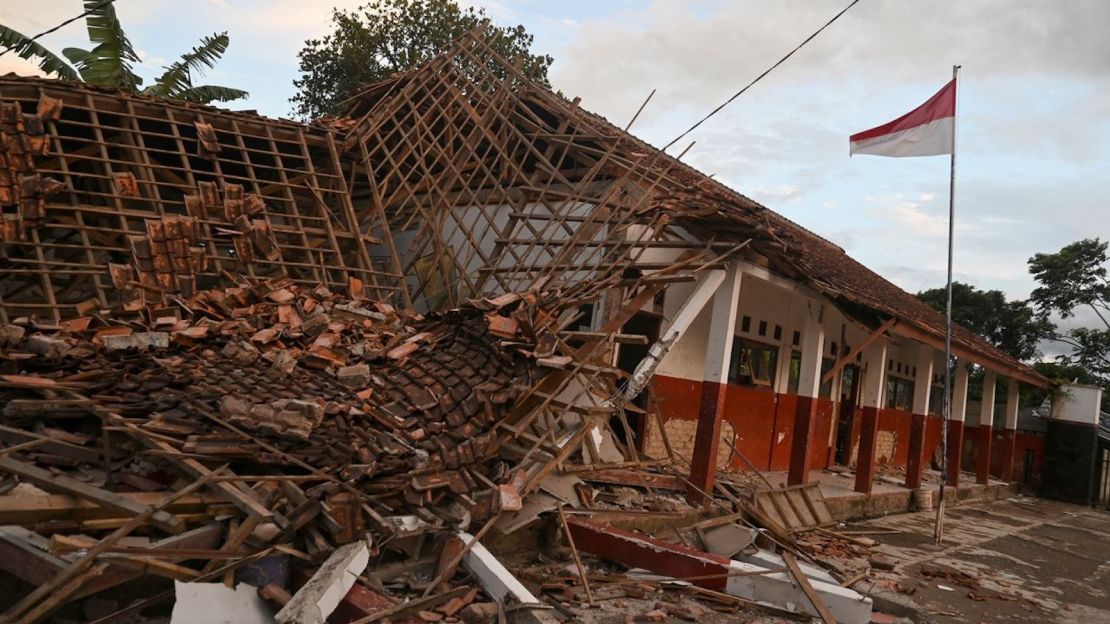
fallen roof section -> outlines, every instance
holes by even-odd
[[[25,315],[59,320],[81,316],[94,309],[122,304],[138,308],[167,294],[184,296],[225,283],[225,273],[241,273],[254,278],[286,276],[303,285],[346,289],[350,283],[363,283],[375,299],[403,303],[404,283],[382,237],[389,238],[387,225],[356,217],[334,132],[328,128],[109,90],[64,81],[0,76],[0,251],[5,273],[0,289],[0,323]]]

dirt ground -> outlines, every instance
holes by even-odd
[[[898,531],[869,535],[883,544],[874,549],[898,561],[894,571],[878,574],[880,585],[894,581],[920,605],[926,609],[928,621],[940,623],[977,622],[1083,623],[1110,622],[1110,513],[1036,498],[1019,497],[988,503],[947,508],[943,545],[933,545],[934,511],[892,516],[851,525],[852,530]]]

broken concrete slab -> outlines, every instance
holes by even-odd
[[[553,471],[542,479],[539,485],[540,489],[557,498],[568,505],[576,508],[581,506],[581,502],[576,491],[576,487],[585,483],[580,478],[573,474],[562,473]]]
[[[818,615],[788,572],[757,574],[769,568],[738,561],[731,561],[730,570],[733,575],[728,578],[726,592],[732,595],[750,600],[769,603],[795,610],[802,610],[814,616]],[[853,590],[819,580],[810,580],[810,584],[838,622],[845,624],[868,624],[872,609],[872,600]]]
[[[733,557],[754,543],[759,531],[752,528],[732,523],[706,530],[701,534],[706,548],[708,552],[726,557]]]
[[[144,350],[150,348],[165,348],[169,346],[169,334],[165,332],[138,332],[127,335],[108,335],[101,338],[105,350],[110,351],[132,349]]]
[[[735,560],[664,541],[645,535],[574,519],[567,522],[579,549],[629,567],[638,567],[679,579],[690,579],[693,584],[748,600],[763,602],[793,610],[803,609],[817,616],[799,587],[787,571],[768,573],[769,569],[785,569],[780,557],[778,566],[758,565]],[[871,611],[871,600],[854,591],[816,578],[810,584],[838,621],[847,624],[867,624]]]
[[[369,551],[364,540],[338,547],[312,577],[277,614],[275,619],[278,624],[323,624],[355,583],[358,576],[364,572],[369,562]]]
[[[504,535],[509,534],[537,520],[541,514],[556,510],[559,505],[559,499],[541,491],[535,493],[524,499],[522,508],[519,512],[503,513],[495,523],[495,530]]]
[[[766,550],[761,549],[753,553],[741,553],[734,557],[735,560],[767,568],[778,569],[784,568],[786,564],[782,556]],[[798,565],[801,570],[808,578],[827,583],[838,584],[837,580],[826,570],[799,560]]]
[[[472,545],[463,560],[463,565],[474,574],[488,594],[497,601],[504,602],[509,599],[521,604],[540,604],[540,601],[484,546],[479,542]],[[474,535],[459,531],[456,535],[461,538],[464,544],[469,544],[474,541]]]
[[[476,576],[485,592],[503,605],[514,605],[509,617],[510,622],[525,624],[556,624],[560,621],[552,614],[547,611],[547,607],[538,599],[484,546],[479,542],[475,542],[463,558],[463,565]],[[455,534],[466,544],[471,544],[475,537],[463,531]]]
[[[232,590],[221,583],[196,583],[175,581],[175,603],[169,624],[274,624],[273,611],[264,599],[259,596],[256,587],[241,583]]]

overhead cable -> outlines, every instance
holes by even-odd
[[[810,35],[783,57],[720,105],[662,148],[663,152],[698,128],[703,123],[718,113],[766,76],[787,60],[857,4],[861,0],[854,0],[817,30]]]

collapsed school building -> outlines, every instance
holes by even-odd
[[[693,506],[745,504],[732,474],[779,471],[791,487],[811,483],[814,472],[838,465],[854,468],[853,489],[870,495],[882,466],[897,467],[908,490],[923,490],[940,446],[944,317],[854,260],[839,247],[526,78],[475,32],[432,61],[354,94],[346,116],[305,124],[37,78],[0,77],[0,333],[1,472],[68,498],[65,518],[2,494],[4,553],[0,568],[39,587],[9,608],[8,616],[35,621],[73,599],[147,573],[187,581],[219,579],[275,554],[279,544],[317,564],[342,554],[368,530],[386,542],[468,529],[419,600],[449,581],[462,560],[477,568],[491,565],[479,542],[498,527],[522,525],[556,506],[529,507],[553,474],[595,484],[645,485],[685,496]],[[956,362],[946,479],[950,486],[1012,480],[1042,463],[1044,435],[1018,430],[1019,385],[1048,386],[1047,378],[959,327],[952,338]],[[160,548],[178,549],[173,563],[115,545],[127,533],[152,526],[165,533]],[[612,534],[572,513],[562,526],[589,553],[605,551]],[[860,620],[859,606],[830,583],[806,607],[823,617],[821,601],[844,621]],[[978,409],[968,414],[969,366],[986,370]],[[556,505],[589,509],[590,497],[575,488]],[[53,533],[53,554],[30,557],[44,531]],[[482,582],[490,598],[523,597],[516,584],[492,590]],[[1075,422],[1083,428],[1090,403],[1076,399]],[[383,602],[376,608],[403,616],[406,603]],[[298,609],[301,591],[276,601]],[[710,588],[737,594],[718,577]],[[206,563],[189,568],[189,549]],[[100,531],[100,541],[68,534]]]

